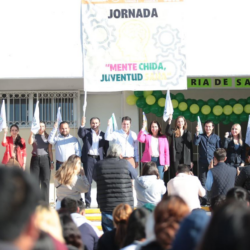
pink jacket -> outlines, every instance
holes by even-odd
[[[162,166],[167,165],[169,166],[170,164],[170,157],[168,140],[167,140],[166,136],[162,135],[164,136],[159,137],[159,159],[160,163]],[[145,143],[145,150],[142,157],[141,162],[147,162],[151,161],[150,149],[151,145],[151,141],[152,135],[148,134],[145,134],[143,130],[141,130],[138,135],[138,141],[142,143]]]

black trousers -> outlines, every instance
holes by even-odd
[[[40,191],[41,189],[41,199],[43,200],[47,203],[49,203],[49,196],[50,176],[51,172],[50,167],[50,160],[48,155],[43,155],[45,156],[32,156],[30,166],[30,171],[34,178],[35,178],[37,185],[39,185]]]
[[[98,160],[99,162],[99,158],[93,158],[89,156],[87,158],[87,162],[84,162],[83,165],[86,177],[87,178],[90,185],[90,188],[88,192],[86,193],[85,194],[85,203],[91,204],[91,190],[92,178],[94,166],[97,162]]]
[[[174,162],[171,162],[170,171],[170,177],[171,179],[176,177],[176,174],[178,170],[178,166],[181,164],[183,164],[183,152],[176,152],[176,158]]]

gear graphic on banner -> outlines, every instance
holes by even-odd
[[[181,44],[181,38],[179,37],[179,33],[178,29],[174,29],[169,25],[167,25],[163,27],[159,26],[157,27],[157,31],[156,33],[152,35],[152,37],[154,41],[154,45],[155,47],[160,49],[163,53],[175,52]]]
[[[184,56],[178,57],[176,57],[174,53],[171,53],[166,56],[167,55],[157,55],[157,63],[162,63],[165,72],[166,80],[159,80],[161,84],[161,86],[165,87],[170,84],[175,86],[179,84],[180,77],[186,76],[185,75],[185,71],[186,67],[185,58]]]

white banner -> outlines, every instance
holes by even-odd
[[[105,0],[97,2],[90,2],[86,0],[82,0],[82,12],[84,60],[84,84],[87,91],[101,92],[106,91],[137,90],[158,90],[173,89],[178,90],[187,88],[185,46],[184,42],[183,21],[184,2],[181,0],[172,2],[160,0]]]
[[[2,103],[1,111],[0,116],[0,132],[5,128],[7,127],[6,117],[5,106],[5,100],[3,100]]]
[[[35,134],[39,131],[40,127],[40,123],[39,112],[39,101],[37,101],[35,110],[33,120],[32,119],[31,131]]]

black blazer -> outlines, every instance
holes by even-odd
[[[83,141],[82,154],[81,159],[83,163],[85,163],[87,162],[88,152],[92,145],[92,132],[91,128],[79,127],[78,134],[78,135],[82,140]],[[104,160],[102,159],[106,156],[108,147],[109,147],[109,142],[105,140],[105,133],[101,131],[100,136],[102,137],[99,141],[99,146],[98,151],[100,156],[100,160]]]
[[[243,139],[242,142],[243,140],[243,145],[241,146],[240,144],[237,150],[236,151],[234,145],[235,147],[234,141],[230,138],[225,138],[224,143],[224,148],[227,149],[227,158],[226,163],[230,164],[231,165],[238,166],[242,163],[245,163],[245,160],[246,146]]]
[[[191,162],[193,162],[193,152],[192,141],[192,137],[191,133],[187,130],[185,130],[183,134],[184,145],[183,150],[184,150],[183,155],[183,160],[184,164],[189,165],[190,165]],[[176,156],[175,139],[176,141],[175,133],[174,131],[168,123],[167,121],[166,131],[165,129],[166,136],[167,135],[171,137],[171,142],[170,149],[171,159],[170,157],[171,162],[175,162]]]

